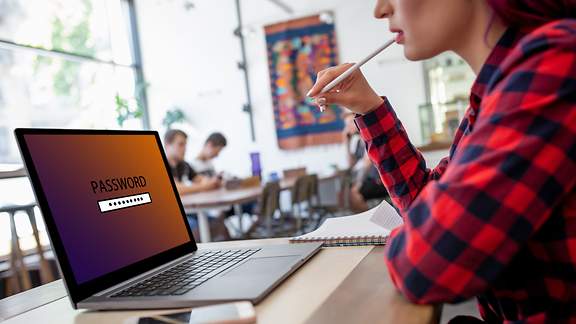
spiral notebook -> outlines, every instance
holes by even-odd
[[[368,211],[354,215],[327,219],[318,229],[307,234],[291,238],[290,243],[324,242],[323,246],[348,246],[371,245],[385,245],[392,229],[402,225],[403,221],[394,208],[385,201],[376,207]]]

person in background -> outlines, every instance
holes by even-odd
[[[185,160],[188,135],[183,131],[176,129],[172,129],[167,131],[164,137],[164,146],[168,162],[171,168],[172,175],[174,178],[178,192],[182,195],[212,190],[219,188],[222,182],[216,177],[209,177],[201,175],[189,164]]]
[[[347,63],[321,72],[310,94],[321,108],[331,104],[341,105],[357,113],[356,122],[371,159],[378,168],[383,182],[405,223],[393,230],[386,248],[386,261],[393,283],[410,301],[421,304],[456,303],[477,296],[482,318],[488,323],[576,323],[576,0],[378,0],[374,12],[375,18],[388,20],[390,29],[409,60],[425,60],[447,51],[453,51],[464,59],[477,75],[470,94],[470,104],[455,136],[448,156],[434,168],[428,168],[422,155],[412,144],[390,101],[376,94],[359,69],[329,93],[321,94],[321,89],[352,66]],[[461,317],[454,320],[479,323],[479,319]],[[377,44],[386,40],[373,39]]]
[[[366,148],[359,134],[354,122],[354,114],[350,112],[346,112],[342,115],[346,126],[343,130],[343,134],[349,168],[352,172],[352,186],[350,189],[350,206],[353,212],[358,213],[368,210],[369,208],[367,201],[374,199],[384,199],[388,197],[388,193],[380,180],[377,169],[374,166],[366,153]]]
[[[186,152],[187,142],[188,135],[181,130],[175,129],[171,129],[166,132],[164,138],[164,146],[167,159],[179,194],[183,195],[215,190],[221,186],[221,180],[216,177],[210,177],[198,174],[194,168],[184,160]],[[210,217],[210,229],[214,236],[214,240],[226,240],[230,238],[228,231],[222,219]],[[191,213],[187,218],[195,237],[199,238],[197,216]]]
[[[213,160],[218,157],[220,153],[227,145],[227,139],[221,132],[215,132],[210,134],[205,141],[204,145],[196,158],[191,162],[194,169],[200,174],[205,176],[222,178],[222,173],[217,173],[213,165]],[[231,208],[228,210],[222,211],[217,217],[219,222],[225,223],[225,219],[235,215],[235,209]],[[252,214],[256,203],[249,202],[241,205],[241,210],[242,214]]]
[[[216,132],[209,135],[197,157],[191,163],[194,168],[198,174],[204,175],[209,177],[213,177],[218,176],[213,165],[213,161],[227,145],[227,141],[225,137],[222,133]]]

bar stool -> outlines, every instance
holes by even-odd
[[[10,223],[11,233],[11,241],[10,268],[12,276],[9,285],[11,289],[11,293],[17,293],[32,288],[32,284],[30,274],[24,260],[24,256],[20,246],[19,240],[16,229],[15,216],[18,212],[22,211],[26,213],[33,231],[33,235],[36,243],[36,252],[39,257],[39,268],[41,282],[44,284],[53,281],[55,277],[48,261],[44,255],[44,250],[41,244],[34,211],[36,204],[0,206],[0,214],[4,213],[8,214]]]

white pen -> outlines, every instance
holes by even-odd
[[[326,93],[332,89],[341,82],[347,78],[366,63],[393,44],[397,40],[391,39],[382,46],[373,52],[362,60],[356,63],[342,74],[328,84],[321,90],[320,94]],[[324,112],[324,106],[321,107],[321,112]]]

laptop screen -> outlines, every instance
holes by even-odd
[[[88,134],[25,134],[25,140],[59,235],[77,283],[81,284],[135,263],[191,241],[190,237],[167,171],[156,137],[152,134],[118,134],[110,135]]]

